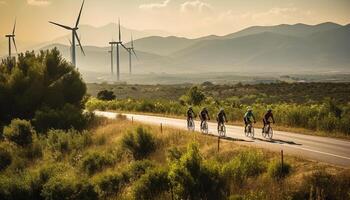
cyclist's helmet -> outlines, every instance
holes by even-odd
[[[189,106],[188,109],[191,110],[192,110],[192,106]]]
[[[267,111],[269,112],[272,112],[272,109],[270,108],[269,107]]]
[[[207,108],[205,107],[202,109],[205,111],[207,111]]]
[[[220,112],[223,112],[224,110],[224,108],[220,108]]]
[[[247,110],[248,112],[252,112],[252,108],[250,107],[248,107]]]

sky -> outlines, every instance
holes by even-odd
[[[98,27],[117,21],[119,16],[123,22],[123,26],[138,30],[162,30],[178,36],[183,36],[191,38],[213,34],[220,35],[228,34],[250,26],[261,25],[293,24],[297,23],[316,24],[329,21],[345,25],[350,23],[350,0],[237,0],[86,0],[81,20],[81,24],[86,24]],[[67,33],[66,31],[53,26],[48,23],[48,19],[64,24],[73,26],[78,14],[82,0],[0,0],[0,35],[4,35],[11,32],[15,18],[17,18],[17,40],[28,41],[46,41],[54,39]],[[2,36],[0,42],[6,39]]]

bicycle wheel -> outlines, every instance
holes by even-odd
[[[272,127],[269,127],[268,132],[268,138],[271,139],[272,139],[273,135],[273,131]]]
[[[262,133],[262,135],[265,139],[267,136],[267,134],[266,127],[264,127]]]
[[[225,137],[226,137],[226,126],[224,125],[222,125],[222,136]]]
[[[250,126],[250,137],[253,138],[254,138],[255,133],[254,132],[254,128],[251,124]]]

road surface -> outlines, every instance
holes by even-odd
[[[294,155],[309,159],[327,163],[346,167],[350,167],[350,141],[343,140],[324,137],[305,135],[280,131],[274,131],[273,140],[264,139],[261,135],[261,130],[259,126],[255,128],[255,139],[247,138],[244,134],[244,127],[226,125],[226,132],[227,139],[233,139],[241,144],[251,145],[275,151],[283,150],[286,154]],[[187,125],[186,120],[163,117],[145,115],[131,114],[126,114],[120,113],[130,119],[140,122],[155,125],[160,125],[183,129],[187,129]],[[109,118],[115,118],[118,113],[109,112],[95,111],[95,115],[102,116]],[[216,123],[208,122],[209,134],[217,135],[216,127]],[[195,124],[197,131],[200,123],[196,121]]]

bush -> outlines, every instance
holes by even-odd
[[[17,119],[13,119],[15,120],[12,120],[10,125],[5,127],[4,130],[4,134],[5,138],[23,147],[27,146],[32,143],[32,136],[34,133],[34,131],[29,121]]]
[[[28,182],[23,176],[24,175],[13,175],[9,177],[9,176],[0,175],[0,199],[3,200],[24,200],[31,199],[31,190],[30,186]]]
[[[90,175],[102,170],[104,168],[108,166],[110,166],[114,164],[114,162],[113,158],[109,155],[105,153],[95,151],[97,152],[90,152],[83,156],[81,163],[81,166],[84,171]]]
[[[132,163],[127,167],[127,171],[126,171],[128,178],[129,176],[130,181],[133,181],[138,179],[149,170],[150,170],[154,168],[154,164],[149,160],[143,160],[139,161],[136,161]]]
[[[102,174],[100,174],[96,177],[94,181],[94,185],[96,186],[99,196],[101,199],[105,199],[114,195],[117,195],[124,187],[128,182],[128,177],[123,173],[119,174],[119,173],[106,172]]]
[[[183,154],[179,160],[175,160],[170,163],[169,177],[175,194],[179,199],[224,199],[224,189],[226,189],[225,183],[220,175],[219,170],[218,164],[212,162],[212,163],[203,164],[202,158],[199,152],[198,145],[193,143],[188,146],[187,152]]]
[[[234,182],[236,184],[242,184],[248,177],[252,177],[256,176],[260,174],[264,171],[265,167],[264,159],[261,152],[256,151],[252,150],[248,150],[240,153],[232,160],[224,165],[222,169],[222,176],[225,177],[226,181],[230,182]]]
[[[78,199],[93,200],[98,199],[98,195],[97,194],[94,190],[92,185],[85,181],[79,181],[76,177],[66,176],[56,176],[52,178],[43,186],[42,192],[42,196],[46,199],[54,200],[69,199]]]
[[[170,179],[169,181],[167,170],[158,168],[153,170],[152,170],[147,173],[140,178],[134,185],[133,190],[133,195],[134,199],[146,200],[150,200],[157,199],[159,199],[157,198],[164,199],[165,198],[160,198],[161,197],[170,190]]]
[[[122,141],[122,147],[131,152],[133,156],[136,160],[142,159],[146,157],[156,149],[156,140],[152,134],[147,130],[141,126],[139,126],[134,132],[130,132],[123,136]]]
[[[349,199],[350,187],[350,176],[349,171],[346,171],[337,175],[332,175],[324,170],[317,170],[311,174],[304,177],[303,183],[300,186],[300,190],[294,195],[294,199],[331,199],[338,200]]]
[[[268,166],[268,170],[267,170],[270,177],[276,180],[278,180],[282,179],[287,176],[290,172],[290,170],[291,166],[287,163],[284,162],[282,167],[282,163],[279,161],[275,160],[271,162],[270,162]]]
[[[98,92],[97,97],[99,100],[110,101],[115,99],[117,97],[115,96],[113,91],[105,90],[101,90],[103,91]]]
[[[33,123],[36,129],[41,132],[44,133],[50,129],[55,129],[68,130],[73,128],[78,130],[82,130],[87,126],[88,120],[87,116],[83,114],[80,108],[70,104],[65,104],[62,108],[58,109],[53,109],[45,107],[35,112],[35,116],[33,120]]]
[[[63,154],[68,153],[74,151],[78,151],[83,149],[92,144],[91,134],[88,132],[79,132],[75,130],[64,131],[62,130],[50,130],[48,133],[47,140],[47,144],[49,149],[59,157]]]
[[[11,165],[12,161],[12,156],[10,152],[6,149],[4,147],[0,146],[0,172],[5,169],[9,166]]]

